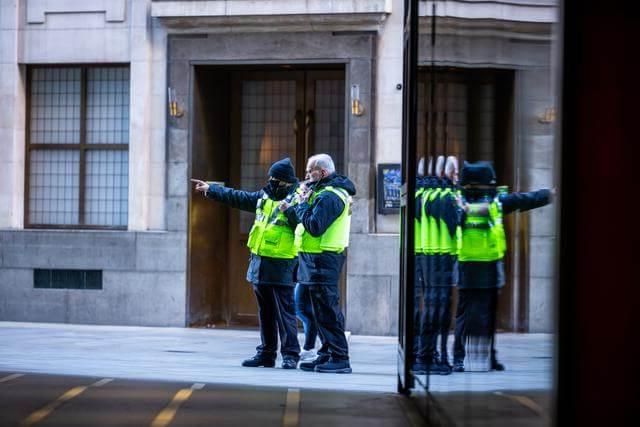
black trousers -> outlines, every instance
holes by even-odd
[[[340,309],[339,300],[340,295],[338,286],[326,285],[308,285],[311,298],[314,318],[316,322],[322,345],[317,355],[328,355],[335,360],[349,360],[348,345],[344,330],[344,317]]]
[[[282,356],[290,356],[299,359],[300,348],[297,337],[297,323],[294,298],[294,287],[270,285],[254,285],[253,289],[257,300],[261,334],[261,343],[256,349],[258,353],[264,356],[276,358],[278,341],[278,334],[280,337],[280,349]]]
[[[425,306],[425,280],[424,268],[426,264],[424,255],[420,254],[415,254],[414,296],[414,314],[413,318],[414,326],[414,335],[413,350],[414,356],[417,362],[424,362],[425,354],[424,344],[425,342],[425,335],[426,317],[424,312]]]
[[[443,357],[447,357],[447,345],[449,329],[451,322],[451,298],[452,292],[450,267],[444,270],[449,271],[448,281],[442,282],[442,274],[443,266],[440,255],[430,255],[416,254],[415,266],[414,313],[415,336],[414,341],[414,353],[418,362],[423,363],[430,363],[438,353],[437,349],[438,337],[440,337],[440,352]],[[449,256],[452,266],[454,260]]]
[[[424,282],[421,282],[416,285],[414,296],[414,321],[415,329],[414,350],[417,362],[426,363],[430,363],[434,357],[438,357],[438,337],[440,337],[440,344],[439,348],[441,357],[446,358],[448,353],[447,346],[449,331],[451,321],[451,304],[452,286],[424,286]]]
[[[454,361],[463,361],[467,355],[467,345],[472,343],[474,351],[490,351],[491,360],[495,360],[495,337],[498,288],[464,289],[458,290],[458,304],[457,308],[454,347]]]
[[[449,332],[449,328],[451,323],[451,304],[452,286],[435,286],[427,289],[427,298],[426,305],[428,313],[427,317],[431,325],[428,331],[430,342],[427,348],[435,355],[438,350],[438,337],[440,337],[440,344],[439,349],[440,357],[447,358],[448,351],[447,346]]]

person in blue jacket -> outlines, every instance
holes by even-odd
[[[318,331],[316,323],[313,316],[313,311],[311,297],[309,287],[301,284],[297,282],[294,293],[295,301],[296,315],[303,325],[305,339],[300,356],[300,360],[304,362],[305,361],[313,360],[317,355],[315,348],[316,341],[318,336]]]
[[[261,343],[256,349],[256,355],[242,362],[243,367],[274,367],[277,354],[278,334],[281,338],[282,369],[296,369],[299,359],[300,348],[297,338],[297,324],[294,299],[294,270],[297,264],[297,251],[293,246],[293,235],[297,222],[296,217],[280,219],[277,204],[286,199],[291,199],[295,196],[298,183],[293,165],[288,157],[274,163],[269,170],[269,181],[263,189],[253,192],[236,190],[194,179],[196,191],[202,192],[208,198],[245,211],[258,213],[248,243],[251,249],[250,261],[246,278],[248,282],[252,283],[258,306],[261,336]],[[251,237],[256,227],[267,223],[272,237],[284,232],[292,235],[289,247],[269,249],[270,256],[261,255],[266,233],[256,233],[258,237],[253,242]],[[270,215],[261,222],[261,216],[269,209]]]
[[[312,303],[314,316],[322,345],[315,360],[300,363],[300,370],[330,373],[351,373],[348,346],[344,330],[344,317],[341,311],[339,301],[340,294],[338,286],[341,272],[346,258],[345,250],[348,245],[351,215],[352,196],[356,193],[355,185],[346,177],[336,173],[334,163],[328,154],[318,154],[309,158],[306,171],[308,183],[296,206],[291,206],[286,202],[281,204],[281,208],[287,216],[299,222],[297,233],[301,239],[297,277],[299,284],[308,287]]]
[[[502,222],[502,216],[517,211],[524,211],[540,207],[551,203],[554,190],[542,189],[537,191],[517,193],[499,193],[496,184],[496,175],[491,165],[485,162],[465,163],[460,175],[460,184],[463,192],[457,199],[459,209],[462,235],[458,251],[458,303],[456,317],[453,362],[453,372],[461,372],[465,370],[464,359],[469,356],[468,350],[483,358],[486,353],[488,362],[488,369],[500,371],[506,368],[497,360],[495,346],[495,329],[498,291],[505,283],[503,259],[506,248],[506,239]]]

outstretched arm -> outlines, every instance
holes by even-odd
[[[255,192],[250,192],[228,188],[213,184],[208,184],[207,182],[195,179],[191,179],[195,184],[196,191],[201,192],[208,198],[221,202],[233,208],[255,213],[257,201],[264,195],[262,190]]]
[[[504,215],[518,210],[524,211],[544,206],[552,202],[552,190],[548,189],[542,189],[537,191],[517,193],[511,193],[499,196],[501,201]]]

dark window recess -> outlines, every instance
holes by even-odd
[[[72,270],[50,269],[34,269],[34,288],[55,289],[102,289],[102,270]]]

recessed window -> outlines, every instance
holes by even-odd
[[[125,66],[76,66],[72,67],[33,67],[29,69],[27,154],[28,158],[26,226],[33,227],[78,228],[108,228],[123,229],[127,227],[128,207],[129,83],[129,68]]]
[[[34,269],[34,288],[45,289],[77,289],[98,290],[102,289],[102,270],[81,270],[59,269]]]

